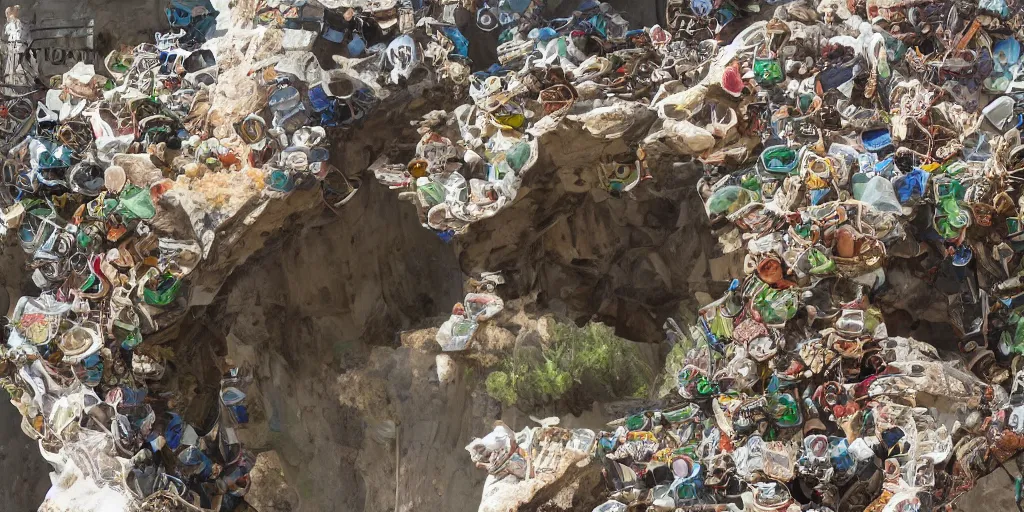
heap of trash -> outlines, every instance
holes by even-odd
[[[360,184],[330,164],[328,129],[336,122],[317,114],[320,104],[339,104],[335,82],[310,84],[273,60],[249,69],[246,63],[219,64],[216,43],[233,38],[274,40],[267,31],[231,32],[231,37],[213,38],[221,15],[209,0],[175,0],[165,13],[172,30],[145,44],[113,50],[99,65],[79,63],[62,75],[36,78],[27,85],[6,84],[1,115],[4,126],[0,237],[23,250],[31,281],[40,293],[15,299],[7,319],[6,343],[0,350],[0,380],[23,417],[21,426],[53,468],[52,486],[41,509],[57,511],[198,510],[236,510],[243,504],[256,456],[240,444],[238,432],[250,423],[246,389],[253,378],[237,368],[209,364],[223,372],[215,400],[204,401],[174,374],[173,349],[150,341],[180,322],[191,305],[190,279],[209,257],[218,229],[251,200],[264,201],[306,190],[312,206],[338,209],[352,199]],[[16,7],[8,12],[8,37],[25,37]],[[252,97],[237,98],[238,82],[259,92]],[[250,109],[243,113],[225,111],[242,104]]]
[[[586,1],[567,19],[499,16],[499,63],[468,78],[471,101],[453,113],[461,139],[452,142],[427,131],[397,185],[414,187],[429,228],[460,230],[447,219],[467,201],[496,205],[504,196],[475,193],[521,169],[507,138],[521,141],[561,123],[607,139],[625,139],[634,150],[599,170],[610,192],[627,196],[661,162],[694,162],[703,172],[697,187],[721,254],[736,256],[738,273],[683,326],[670,319],[665,326],[678,365],[667,368],[675,392],[656,408],[639,410],[599,431],[543,425],[516,432],[503,423],[466,447],[474,463],[489,472],[481,510],[498,510],[558,480],[571,464],[551,464],[560,457],[601,465],[608,500],[593,510],[906,511],[949,509],[984,476],[1012,461],[1024,467],[1024,279],[1020,173],[1024,168],[1024,81],[1020,80],[1024,19],[1013,2],[751,2],[668,0],[666,25],[631,30],[609,5]],[[888,280],[896,268],[936,289],[931,307],[943,311],[957,341],[942,347],[888,333],[883,306],[902,290]],[[462,161],[440,168],[426,150],[438,145],[461,148]],[[484,177],[466,190],[453,167]],[[1019,477],[1015,501],[1023,502]]]
[[[447,242],[514,203],[529,179],[545,172],[545,135],[568,129],[626,149],[595,164],[602,189],[623,200],[664,173],[699,168],[698,191],[721,252],[742,262],[731,282],[717,283],[720,294],[683,324],[666,322],[674,395],[608,425],[605,431],[560,428],[550,418],[516,433],[504,424],[466,447],[473,462],[489,474],[483,497],[521,500],[587,463],[601,466],[608,499],[594,511],[657,510],[915,511],[948,508],[985,476],[1011,460],[1024,467],[1024,269],[1019,173],[1024,167],[1021,41],[1024,21],[1018,7],[1002,0],[970,2],[659,0],[661,25],[635,29],[607,3],[585,0],[573,9],[540,0],[241,0],[222,13],[208,0],[174,0],[165,11],[171,30],[144,44],[116,49],[96,65],[80,63],[60,76],[3,84],[0,236],[21,245],[37,294],[12,301],[0,378],[23,417],[22,428],[55,469],[44,510],[236,510],[243,506],[255,457],[238,440],[250,420],[246,392],[253,376],[226,364],[215,400],[203,403],[186,383],[176,382],[169,349],[153,341],[180,322],[195,301],[191,280],[211,258],[219,228],[269,201],[303,199],[336,213],[357,195],[362,169],[340,170],[334,144],[398,102],[443,89],[446,99],[412,123],[419,139],[397,141],[366,170],[416,206],[420,222]],[[959,343],[941,347],[889,332],[884,317],[896,268],[932,286]],[[471,351],[474,332],[506,307],[494,290],[505,278],[486,273],[436,334],[444,352]],[[9,48],[29,47],[15,8],[5,31]],[[25,77],[27,61],[11,53],[7,68]]]

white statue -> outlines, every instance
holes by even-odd
[[[28,25],[20,19],[20,5],[14,5],[5,10],[7,22],[4,31],[4,82],[13,85],[32,85],[36,75],[33,62],[28,53],[32,40]]]

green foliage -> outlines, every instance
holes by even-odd
[[[530,387],[534,392],[542,396],[553,400],[558,398],[565,394],[571,387],[573,379],[571,375],[559,366],[556,361],[549,359],[545,359],[543,363],[526,373],[523,385]]]
[[[515,405],[525,409],[531,409],[569,398],[579,401],[578,406],[587,407],[595,400],[609,400],[648,396],[652,385],[652,371],[644,361],[636,344],[615,336],[612,328],[600,323],[591,323],[581,328],[571,324],[557,324],[547,348],[541,351],[519,350],[502,363],[500,370],[487,376],[486,387],[489,394],[507,406]]]
[[[488,394],[505,405],[508,406],[514,405],[518,399],[511,376],[507,373],[502,371],[495,371],[486,378],[485,384]]]

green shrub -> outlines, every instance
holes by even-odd
[[[556,400],[561,397],[569,390],[573,383],[573,379],[570,373],[559,367],[559,365],[556,361],[549,359],[545,359],[543,363],[536,367],[530,368],[526,375],[522,385],[527,386],[542,397],[552,400]]]
[[[504,405],[509,406],[514,405],[517,401],[517,396],[514,388],[512,379],[508,373],[501,371],[496,371],[487,376],[485,383],[488,394],[497,400],[501,401]]]
[[[506,405],[529,409],[540,407],[563,400],[573,400],[576,409],[589,407],[595,400],[610,400],[645,397],[650,393],[652,382],[652,371],[644,361],[636,345],[615,335],[612,327],[599,323],[591,323],[583,327],[561,323],[555,325],[548,347],[539,353],[528,350],[516,351],[501,364],[500,370],[492,373],[487,377],[486,386],[489,395]]]

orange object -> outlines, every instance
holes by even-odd
[[[156,204],[164,194],[173,188],[174,182],[168,179],[164,179],[154,184],[150,187],[150,192],[151,200]]]
[[[109,226],[107,234],[107,240],[111,242],[116,242],[123,236],[127,233],[127,227],[120,224]]]
[[[958,41],[955,47],[957,51],[961,51],[965,50],[967,46],[976,34],[981,29],[981,22],[976,18],[975,18],[962,37]]]
[[[225,153],[218,156],[219,161],[226,167],[230,167],[233,165],[239,164],[242,162],[233,151],[229,151]]]
[[[836,233],[836,252],[838,256],[845,258],[852,258],[855,253],[855,241],[854,232],[852,228],[848,226],[841,226]]]
[[[785,272],[781,262],[778,258],[770,257],[758,262],[757,271],[758,276],[766,283],[777,289],[786,289],[794,286],[794,283],[785,279]]]
[[[82,222],[86,209],[86,204],[81,204],[76,210],[72,217],[72,221],[71,221],[73,225],[80,226]]]
[[[783,272],[781,262],[775,258],[767,258],[758,263],[757,270],[758,276],[765,282],[769,284],[775,284],[782,280],[783,276]]]
[[[725,435],[721,435],[719,439],[719,449],[724,453],[732,453],[735,449],[732,442],[730,437]]]

